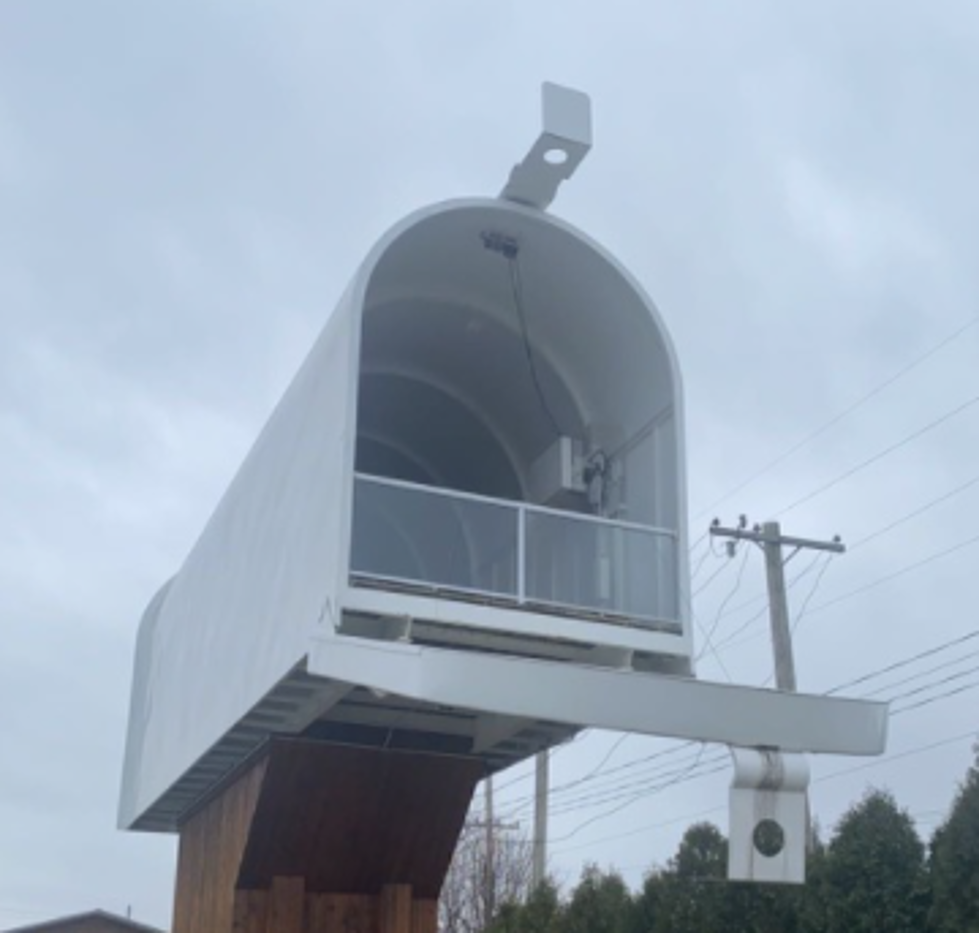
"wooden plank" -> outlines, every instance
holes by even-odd
[[[411,884],[417,897],[437,898],[476,784],[483,775],[483,764],[477,760],[420,753],[336,745],[300,739],[277,739],[271,745],[268,770],[241,865],[237,886],[250,889],[268,888],[274,875],[305,876],[307,892],[377,895],[385,883]]]
[[[377,899],[366,895],[324,894],[313,893],[306,896],[307,915],[306,924],[306,933],[377,933]]]
[[[379,916],[378,933],[412,933],[412,889],[410,885],[400,884],[389,884],[382,887],[379,899]]]
[[[263,891],[238,891],[235,895],[235,915],[233,933],[266,933],[267,925],[268,895]]]
[[[434,899],[421,899],[413,901],[412,908],[412,914],[411,933],[438,933],[438,901]]]
[[[272,881],[269,893],[268,919],[266,933],[304,933],[305,893],[305,879],[301,876],[276,876]]]
[[[235,918],[235,883],[264,777],[266,764],[264,760],[257,763],[190,818],[180,829],[180,838],[174,910],[173,933],[231,933]]]

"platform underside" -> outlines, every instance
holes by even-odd
[[[501,717],[393,695],[381,695],[370,689],[312,676],[297,668],[134,823],[132,829],[173,833],[195,809],[244,764],[262,755],[269,741],[276,735],[290,735],[330,744],[369,749],[383,749],[449,756],[477,761],[482,774],[493,774],[534,754],[570,739],[579,729],[564,724]]]
[[[587,727],[783,751],[855,755],[880,754],[886,741],[886,704],[835,697],[811,696],[698,681],[694,679],[535,658],[512,656],[357,637],[330,636],[312,640],[310,654],[191,768],[133,822],[131,829],[171,831],[234,770],[259,753],[273,735],[290,735],[344,746],[391,749],[474,759],[485,774],[497,772],[544,749],[555,746]],[[357,685],[345,679],[356,671]],[[719,720],[716,710],[725,708],[726,716]]]

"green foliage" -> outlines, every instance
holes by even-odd
[[[979,745],[975,762],[968,772],[946,821],[933,836],[929,863],[910,817],[886,791],[871,791],[843,816],[827,846],[814,830],[805,886],[732,883],[726,880],[727,840],[715,826],[704,822],[690,827],[664,869],[649,872],[640,891],[633,897],[618,873],[589,866],[565,902],[551,882],[537,888],[523,905],[511,904],[501,909],[489,933],[979,933]]]
[[[494,922],[487,928],[487,933],[560,933],[560,925],[562,908],[557,887],[550,879],[546,879],[531,892],[524,904],[508,903],[501,907]]]
[[[830,844],[822,876],[821,892],[826,904],[824,933],[921,933],[926,924],[927,906],[924,848],[907,813],[899,809],[892,796],[887,792],[876,790],[870,792],[844,815]]]
[[[588,865],[584,871],[561,918],[560,933],[631,933],[633,906],[631,894],[621,876],[615,871],[603,872],[593,865]]]
[[[727,843],[720,831],[710,823],[700,823],[690,827],[683,836],[676,854],[656,881],[658,904],[653,933],[708,933],[726,930],[729,891],[724,881],[726,873]],[[653,889],[653,883],[647,878],[647,888]]]
[[[930,876],[933,901],[931,919],[936,933],[979,933],[979,746],[976,747],[976,759],[959,790],[948,817],[935,833],[931,845]]]

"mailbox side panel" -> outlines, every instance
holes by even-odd
[[[321,626],[332,628],[343,545],[344,517],[348,510],[352,399],[355,393],[356,279],[323,330],[307,359],[268,422],[180,571],[151,603],[141,623],[137,647],[119,821],[127,828],[306,655],[310,635]]]

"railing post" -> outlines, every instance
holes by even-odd
[[[520,604],[525,603],[526,589],[526,510],[521,503],[517,508],[517,599]]]

